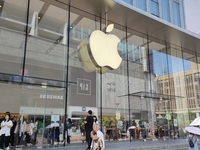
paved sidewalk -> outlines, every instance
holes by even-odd
[[[185,139],[172,139],[168,140],[160,140],[156,141],[148,140],[146,142],[140,141],[142,140],[132,141],[125,140],[119,141],[106,141],[106,150],[187,150],[187,143],[185,140]],[[86,143],[72,143],[74,144],[69,144],[64,147],[62,146],[44,147],[43,148],[43,149],[52,150],[85,150],[87,145]],[[31,150],[34,149],[39,149],[43,147],[24,147],[22,148],[16,148],[16,150],[25,149]]]

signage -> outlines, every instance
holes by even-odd
[[[116,113],[116,119],[119,120],[120,120],[121,115],[120,114],[120,110],[117,110]]]
[[[60,118],[59,120],[59,115],[51,115],[51,127],[59,127],[59,122]]]
[[[61,95],[50,95],[40,94],[39,98],[40,97],[42,99],[47,99],[45,98],[50,99],[54,99],[63,100],[63,96]]]
[[[176,126],[178,126],[178,122],[177,119],[174,119],[174,126],[178,127]]]
[[[166,119],[171,120],[171,113],[170,112],[166,112]]]
[[[102,68],[102,73],[104,73],[108,71],[108,70],[112,70],[117,69],[120,65],[122,61],[122,59],[119,54],[118,51],[117,47],[120,40],[116,35],[112,34],[106,34],[112,31],[114,27],[114,24],[110,24],[106,29],[106,33],[102,32],[103,31],[97,30],[93,31],[89,36],[81,41],[80,46],[79,55],[79,59],[82,65],[84,70],[88,72],[92,72],[95,71],[99,72],[99,68]]]
[[[86,111],[86,107],[82,107],[82,111]]]
[[[87,95],[91,95],[91,80],[77,78],[77,94]]]

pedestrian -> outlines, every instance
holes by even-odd
[[[194,134],[193,133],[189,133],[187,136],[186,140],[188,143],[188,150],[198,150],[198,146],[197,142],[199,141],[198,137]]]
[[[93,131],[93,124],[94,120],[92,115],[92,111],[90,110],[89,110],[86,118],[84,122],[85,125],[86,139],[88,146],[86,149],[86,150],[90,150],[90,148],[92,140],[91,135],[90,136],[92,129]]]
[[[103,144],[103,148],[105,149],[105,145],[104,134],[99,130],[100,128],[99,124],[94,124],[93,127],[93,131],[95,131],[96,132],[98,137],[102,140]],[[93,142],[93,140],[91,145],[92,147]]]
[[[11,146],[15,146],[15,141],[16,143],[15,139],[16,141],[14,130],[15,132],[15,129],[17,125],[17,118],[15,115],[12,120],[13,126],[11,128],[11,134],[10,132],[11,136],[11,138],[10,136],[11,140],[10,142]]]
[[[67,131],[67,143],[70,144],[70,140],[72,132],[72,122],[70,118],[68,118],[66,129]]]
[[[33,141],[35,145],[37,142],[37,138],[38,130],[38,126],[39,120],[35,120],[37,121],[34,123],[33,136]]]
[[[101,137],[100,139],[97,135],[97,132],[93,131],[91,133],[92,140],[92,144],[90,150],[104,150],[103,145],[103,141],[102,143]]]
[[[96,116],[93,116],[94,122],[94,124],[98,124],[98,120]]]
[[[11,149],[9,148],[10,136],[10,132],[11,128],[13,125],[12,121],[10,119],[10,112],[6,112],[5,114],[5,118],[2,122],[1,125],[0,136],[1,134],[0,149],[3,150],[4,148],[4,143],[5,145],[5,149],[7,150]]]

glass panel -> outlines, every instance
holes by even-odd
[[[122,0],[132,5],[133,4],[132,0]]]
[[[137,0],[137,7],[145,11],[146,11],[146,6],[147,8],[146,4],[146,0]]]
[[[69,86],[68,93],[68,109],[67,116],[72,119],[72,136],[71,140],[72,142],[76,141],[81,142],[85,140],[85,132],[84,121],[87,114],[88,110],[92,110],[93,115],[97,116],[97,119],[100,120],[98,111],[97,102],[97,98],[96,94],[99,89],[98,89],[96,77],[96,68],[90,72],[90,67],[91,63],[88,59],[85,54],[88,53],[87,49],[88,45],[85,42],[89,35],[95,30],[99,29],[100,25],[98,17],[96,21],[90,18],[95,17],[80,10],[75,8],[74,7],[72,12],[70,12],[71,17],[70,21],[72,25],[70,32],[69,55],[69,81],[76,83]]]
[[[151,0],[151,14],[156,15],[154,16],[159,16],[159,5],[158,0]]]
[[[178,2],[175,2],[174,0],[173,5],[173,10],[174,20],[174,24],[178,26],[181,26],[180,15],[180,8],[178,7],[180,7]]]
[[[162,0],[161,3],[162,1],[162,6],[163,10],[162,8],[163,14],[163,19],[170,22],[170,14],[169,5],[169,1],[167,0]]]
[[[37,140],[38,145],[47,146],[47,144],[56,144],[63,141],[64,129],[64,119],[65,93],[65,89],[62,87],[65,87],[66,69],[66,60],[67,50],[66,46],[67,32],[67,23],[68,11],[64,9],[57,7],[53,5],[48,2],[44,2],[37,0],[30,2],[30,11],[29,15],[30,21],[30,27],[29,34],[27,39],[26,62],[25,60],[24,82],[29,83],[29,85],[22,86],[22,94],[23,96],[21,102],[20,113],[27,116],[27,122],[34,122],[39,121],[37,124],[38,129]]]
[[[13,74],[19,74],[22,67],[22,63],[24,55],[25,43],[26,20],[27,12],[27,7],[28,1],[26,0],[13,1],[11,0],[5,0],[1,2],[0,15],[0,67],[0,72],[1,76],[0,80],[9,81],[13,81]],[[28,31],[30,28],[30,26],[28,26]]]
[[[184,63],[185,74],[185,78],[186,90],[188,100],[189,118],[191,120],[196,119],[194,118],[198,117],[198,113],[197,113],[193,110],[200,106],[199,105],[199,86],[198,70],[197,59],[194,52],[183,49],[183,58],[189,63]]]
[[[177,128],[183,128],[189,124],[189,115],[188,106],[187,87],[187,77],[185,71],[189,69],[190,69],[191,65],[189,61],[185,60],[184,61],[184,56],[180,48],[181,47],[173,46],[175,45],[170,45],[168,52],[168,57],[169,73],[170,73],[169,77],[170,81],[172,79],[173,81],[172,88],[169,89],[173,89],[172,94],[173,92],[176,97],[173,99],[172,99],[170,104],[172,109],[172,121],[174,129],[177,130]],[[182,136],[184,136],[183,133]]]
[[[42,84],[42,78],[50,79],[56,81],[49,81],[47,85],[58,86],[63,86],[62,81],[66,80],[65,79],[65,58],[66,54],[67,20],[67,16],[68,12],[65,10],[52,5],[47,2],[42,2],[38,0],[34,0],[36,1],[31,1],[29,19],[30,17],[30,29],[28,38],[27,42],[26,65],[25,67],[28,72],[27,76],[33,77],[32,82],[36,84]]]

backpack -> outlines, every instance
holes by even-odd
[[[189,139],[189,145],[190,147],[194,147],[194,144],[192,140],[193,138],[194,137],[190,138]]]

